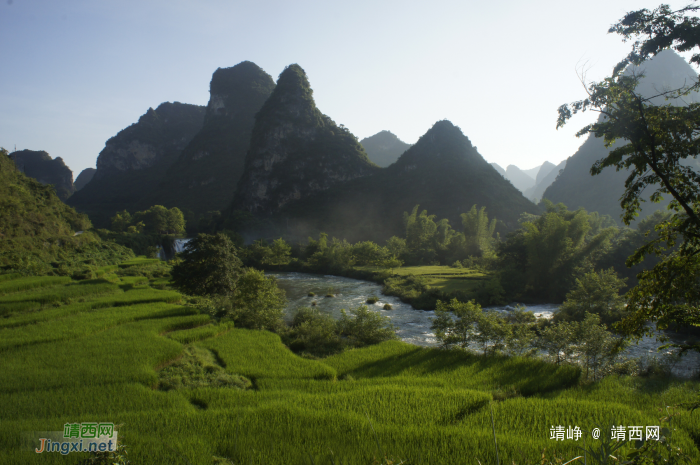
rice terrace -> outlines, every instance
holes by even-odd
[[[0,300],[2,353],[0,387],[2,411],[0,463],[78,463],[78,456],[55,453],[36,454],[23,449],[17,431],[63,430],[65,422],[114,421],[134,463],[177,463],[211,464],[215,457],[228,457],[235,463],[333,463],[378,463],[386,457],[430,464],[496,463],[491,413],[492,409],[500,460],[532,464],[542,452],[570,458],[580,455],[576,442],[549,440],[552,425],[591,427],[597,422],[613,420],[625,425],[658,425],[668,406],[696,401],[699,382],[612,376],[592,385],[579,385],[580,369],[529,358],[479,356],[461,352],[420,348],[394,340],[312,361],[292,354],[275,334],[212,323],[209,317],[182,303],[179,293],[157,289],[164,279],[146,277],[150,259],[136,259],[100,269],[96,279],[76,281],[60,277],[23,277],[3,274]],[[684,407],[671,407],[675,443],[696,462],[699,458],[700,417]],[[182,369],[167,371],[180,363]]]

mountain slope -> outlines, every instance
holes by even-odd
[[[337,126],[335,122],[317,109],[306,74],[300,66],[292,64],[281,73],[274,91],[257,114],[243,176],[239,182],[233,204],[234,209],[260,213],[270,213],[278,210],[289,202],[300,199],[340,183],[376,172],[379,168],[370,161],[356,137],[343,126]]]
[[[68,203],[80,211],[88,213],[96,224],[100,226],[106,225],[109,218],[117,211],[125,209],[133,210],[135,204],[157,186],[166,173],[167,169],[176,159],[202,126],[204,117],[204,107],[176,102],[172,103],[167,102],[159,105],[157,109],[150,108],[138,121],[108,140],[97,158],[96,169],[93,180],[71,197]]]
[[[535,179],[514,165],[509,165],[506,169],[506,178],[519,190],[523,192],[535,185]]]
[[[76,236],[75,231],[85,231],[91,227],[88,217],[78,213],[59,199],[52,186],[43,184],[21,172],[5,151],[0,148],[0,270],[14,270],[31,274],[70,274],[96,266],[117,263],[123,259],[134,255],[131,251],[115,244],[102,242],[97,236],[87,232]]]
[[[73,183],[73,173],[65,164],[61,157],[53,159],[46,151],[40,151],[23,150],[11,153],[10,157],[21,172],[45,185],[53,185],[59,198],[64,201],[73,194],[76,190]]]
[[[399,156],[405,152],[411,145],[402,141],[395,135],[389,131],[384,130],[370,137],[362,139],[360,143],[365,150],[370,160],[380,167],[387,167],[398,160]]]
[[[490,163],[491,166],[500,174],[504,177],[506,177],[506,171],[499,165],[495,163]]]
[[[138,202],[137,207],[143,209],[159,204],[169,207],[176,206],[197,216],[210,211],[222,210],[231,203],[239,180],[243,173],[246,154],[249,147],[256,114],[271,94],[275,86],[273,78],[252,62],[245,61],[230,68],[219,68],[213,74],[210,85],[210,99],[206,109],[203,127],[190,142],[170,168],[159,186]]]
[[[286,206],[275,217],[283,232],[302,239],[321,230],[352,241],[369,239],[382,241],[393,235],[403,235],[402,214],[417,205],[440,218],[448,218],[454,227],[461,230],[460,214],[468,211],[473,205],[486,206],[489,217],[501,220],[506,228],[515,228],[521,212],[537,213],[539,209],[527,199],[484,160],[461,130],[448,121],[439,121],[392,165],[371,176],[352,180]]]
[[[86,168],[78,175],[74,182],[75,190],[77,191],[81,189],[91,181],[97,169],[93,168]]]

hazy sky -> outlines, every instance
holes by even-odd
[[[147,109],[168,101],[207,105],[210,76],[219,67],[229,67],[245,60],[253,61],[276,79],[285,66],[296,62],[306,70],[319,109],[361,139],[386,129],[412,144],[438,120],[447,119],[458,125],[487,161],[529,169],[547,160],[556,164],[574,153],[583,141],[573,135],[595,115],[578,117],[564,129],[555,131],[557,107],[585,95],[576,73],[587,62],[589,79],[602,79],[630,49],[618,36],[606,34],[609,27],[630,10],[656,7],[661,3],[620,0],[552,1],[334,1],[102,0],[0,0],[0,147],[39,150],[62,157],[75,174],[92,165],[107,139],[137,120]],[[670,3],[673,8],[686,5],[687,1]]]

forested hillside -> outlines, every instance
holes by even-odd
[[[44,185],[20,172],[5,150],[0,149],[0,270],[12,270],[25,273],[54,274],[90,273],[92,266],[115,263],[134,254],[131,251],[115,244],[102,242],[97,236],[87,232],[75,236],[77,231],[85,231],[92,226],[86,215],[78,213],[59,199],[52,185]]]

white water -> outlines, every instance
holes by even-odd
[[[396,297],[386,296],[381,293],[381,286],[372,282],[329,275],[317,275],[302,273],[275,272],[267,274],[277,277],[279,287],[286,291],[288,302],[287,313],[289,317],[297,307],[312,307],[312,302],[316,302],[316,308],[339,319],[341,309],[352,309],[364,305],[390,318],[391,322],[397,329],[397,333],[404,342],[427,347],[435,347],[439,344],[430,328],[435,315],[434,311],[415,310],[411,305],[402,302]],[[661,344],[653,338],[646,337],[638,344],[627,349],[625,355],[629,357],[658,356],[663,355],[656,350]],[[673,368],[674,375],[689,376],[700,367],[700,354],[693,352],[684,356]],[[556,304],[528,305],[526,310],[531,311],[539,318],[551,318],[553,313],[560,307]],[[513,310],[513,306],[488,307],[501,312]],[[366,304],[366,299],[372,296],[378,297],[379,301],[374,304]],[[682,341],[682,336],[668,333],[672,340],[678,342]],[[383,306],[387,303],[392,304],[393,310],[384,310]],[[332,298],[324,296],[330,292],[337,296]],[[308,296],[309,291],[315,293],[313,297]],[[670,355],[670,350],[664,351]]]
[[[185,246],[192,238],[187,238],[185,239],[175,239],[173,243],[173,250],[174,254],[183,252]],[[168,260],[168,256],[162,246],[159,246],[159,250],[157,255],[159,259],[164,260]]]

